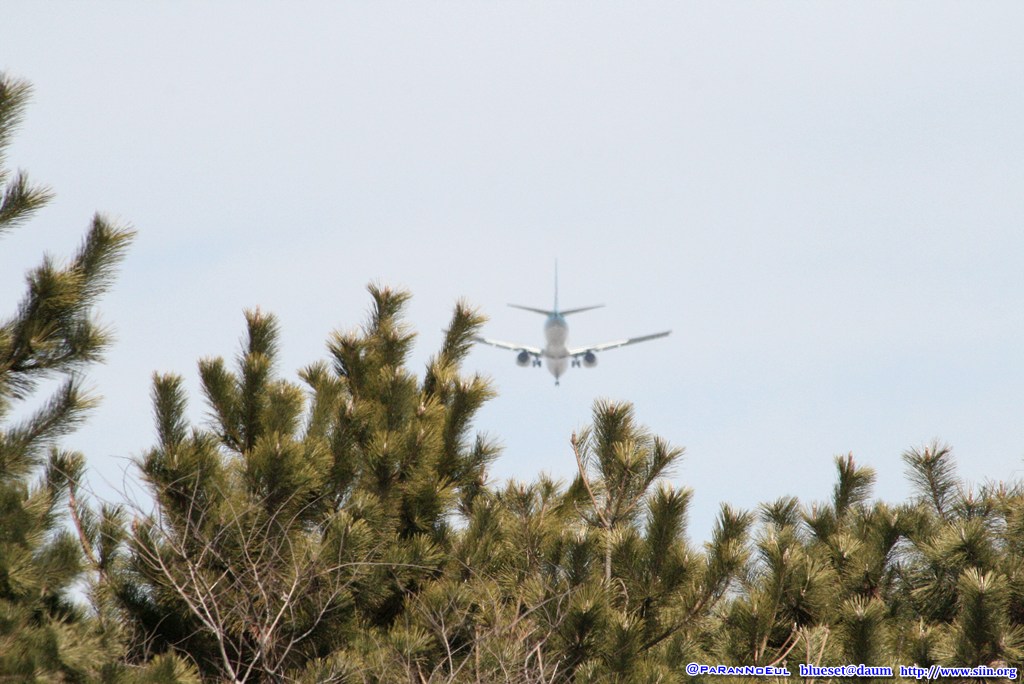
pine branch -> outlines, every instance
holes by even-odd
[[[164,375],[154,373],[151,394],[154,406],[154,415],[157,425],[157,432],[161,447],[166,451],[170,451],[178,447],[187,437],[188,425],[185,415],[187,400],[183,385],[183,379],[179,376],[170,374]]]
[[[84,419],[85,413],[97,404],[98,400],[85,394],[81,387],[82,380],[77,377],[67,379],[46,404],[29,417],[4,433],[0,433],[0,482],[6,479],[15,479],[25,476],[40,462],[41,452],[50,446],[59,438],[73,431]]]
[[[68,270],[81,274],[83,282],[80,310],[84,310],[93,305],[98,297],[106,291],[112,283],[118,265],[123,258],[135,234],[132,230],[116,226],[100,215],[96,213],[82,244],[70,263]]]
[[[866,467],[856,467],[852,453],[844,457],[836,456],[835,461],[838,473],[838,480],[833,491],[833,509],[837,520],[841,520],[849,510],[864,503],[869,497],[875,478],[873,469]]]
[[[49,188],[30,184],[25,174],[19,173],[3,188],[3,192],[0,196],[0,235],[25,222],[40,208],[53,198],[53,193]],[[0,174],[0,183],[4,180]]]
[[[452,379],[456,376],[459,365],[468,354],[474,343],[474,339],[486,321],[485,317],[461,299],[457,304],[450,323],[446,330],[442,349],[428,364],[423,384],[423,391],[428,397],[437,394],[445,380]]]
[[[20,124],[25,107],[31,93],[31,85],[26,81],[12,78],[0,71],[0,169],[4,168],[6,161],[6,150],[10,143],[11,136]],[[4,178],[0,178],[1,183]]]
[[[91,309],[97,299],[107,288],[114,269],[134,234],[130,230],[115,228],[97,218],[78,253],[68,266],[61,268],[49,257],[28,275],[28,291],[13,318],[2,324],[4,357],[0,359],[0,375],[6,375],[6,392],[16,398],[24,398],[43,379],[55,373],[68,372],[99,359],[111,335],[91,317]]]
[[[907,473],[921,500],[928,501],[941,519],[948,522],[950,518],[950,510],[955,494],[959,487],[952,450],[949,446],[935,441],[920,450],[914,448],[903,453],[902,457],[908,468]]]

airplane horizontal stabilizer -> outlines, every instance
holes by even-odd
[[[555,312],[548,310],[541,309],[537,308],[513,304],[508,304],[509,307],[515,308],[532,312],[547,316],[552,316]]]
[[[562,316],[583,312],[605,307],[602,303],[601,305],[596,305],[578,308],[561,311],[559,312]]]

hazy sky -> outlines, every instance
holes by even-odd
[[[1007,2],[588,2],[113,3],[5,2],[0,23],[0,70],[31,81],[36,91],[8,161],[58,193],[34,221],[0,241],[0,314],[9,315],[22,293],[24,272],[46,251],[68,256],[97,209],[135,226],[138,237],[101,312],[119,338],[105,365],[89,375],[106,402],[66,445],[86,452],[100,493],[120,487],[126,461],[154,443],[149,393],[153,371],[183,373],[193,391],[193,415],[203,418],[195,362],[204,355],[234,356],[244,330],[243,309],[259,305],[282,319],[284,375],[324,356],[327,334],[364,321],[370,280],[411,288],[410,322],[420,333],[413,366],[419,370],[438,346],[454,302],[463,296],[490,315],[487,335],[540,344],[542,318],[504,304],[550,305],[554,259],[559,259],[562,306],[608,305],[571,319],[570,345],[673,329],[671,338],[602,354],[597,369],[571,370],[558,388],[544,370],[515,367],[513,354],[486,347],[473,351],[466,367],[490,374],[499,393],[476,424],[506,445],[492,475],[532,479],[541,469],[568,479],[576,468],[567,442],[598,396],[633,401],[641,422],[688,451],[672,479],[695,490],[690,536],[705,539],[720,501],[747,508],[792,493],[807,501],[827,499],[834,480],[833,455],[849,453],[878,471],[877,497],[897,501],[908,494],[900,453],[937,437],[954,445],[961,473],[974,482],[1024,475],[1024,309],[1024,4]]]

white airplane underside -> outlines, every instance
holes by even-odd
[[[592,345],[573,348],[567,347],[568,331],[566,316],[598,308],[602,305],[559,311],[557,300],[557,271],[556,274],[555,303],[553,311],[511,304],[509,306],[544,315],[548,318],[544,323],[545,346],[542,348],[480,337],[474,337],[477,342],[516,352],[516,363],[520,366],[538,367],[545,363],[549,372],[555,377],[555,384],[559,384],[559,379],[569,367],[584,367],[591,368],[597,365],[597,353],[641,342],[668,336],[671,331],[667,331]]]

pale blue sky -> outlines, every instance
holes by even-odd
[[[833,484],[833,455],[851,451],[880,474],[876,495],[893,501],[907,495],[900,452],[938,437],[954,445],[962,473],[975,482],[1023,474],[1024,294],[1024,4],[1004,2],[748,2],[62,3],[6,2],[0,24],[0,69],[33,82],[35,95],[9,161],[55,189],[58,198],[30,224],[0,242],[0,313],[13,310],[24,274],[45,250],[68,255],[96,209],[130,222],[140,233],[101,314],[119,333],[106,365],[89,374],[106,403],[67,445],[84,450],[98,479],[119,487],[125,460],[152,444],[149,380],[153,370],[181,372],[196,389],[196,361],[203,355],[234,356],[243,328],[242,309],[258,305],[282,318],[285,375],[322,356],[328,332],[362,322],[368,302],[363,286],[372,279],[412,289],[409,320],[421,334],[413,365],[419,369],[436,348],[455,299],[464,296],[491,316],[488,335],[539,344],[541,319],[504,304],[549,305],[553,260],[559,258],[563,306],[608,305],[571,320],[570,342],[585,343],[673,328],[672,338],[604,354],[595,370],[572,370],[557,389],[546,371],[517,368],[512,354],[481,347],[466,365],[491,375],[500,394],[482,413],[477,425],[505,443],[494,477],[572,476],[569,433],[586,422],[596,396],[634,401],[641,421],[688,452],[673,481],[694,488],[691,537],[705,539],[720,501],[746,507],[787,494],[825,500]]]

